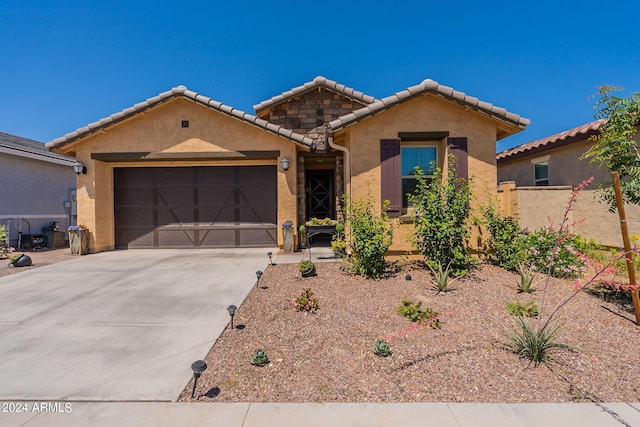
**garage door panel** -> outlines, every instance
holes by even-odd
[[[157,210],[157,222],[158,226],[173,224],[178,224],[193,223],[196,221],[195,212],[193,209],[183,209],[173,208],[159,207]]]
[[[275,166],[214,167],[118,168],[114,170],[115,195],[116,247],[215,247],[238,246],[274,246],[277,242],[277,171]]]
[[[153,212],[151,209],[129,208],[118,208],[115,212],[116,217],[119,218],[117,226],[120,227],[134,227],[138,226],[145,227],[145,226],[150,228],[149,224],[153,223]]]
[[[129,242],[130,247],[154,247],[154,233],[155,229],[150,227],[138,227],[126,229],[120,228],[116,229],[116,241],[122,242],[124,241]]]

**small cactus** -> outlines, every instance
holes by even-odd
[[[386,357],[392,354],[392,351],[387,342],[383,340],[378,340],[375,344],[373,350],[374,354],[375,354],[382,357]]]
[[[269,359],[267,355],[264,351],[260,349],[261,350],[257,350],[252,354],[251,359],[251,364],[262,367],[269,363]]]

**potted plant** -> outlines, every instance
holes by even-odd
[[[305,225],[300,225],[298,230],[299,232],[299,244],[301,248],[305,248],[307,245],[307,229]]]
[[[68,227],[69,237],[69,241],[72,254],[77,255],[83,255],[88,253],[89,235],[89,231],[87,226],[81,224],[76,225]]]
[[[302,275],[302,277],[309,277],[314,276],[316,275],[316,271],[315,264],[309,260],[304,260],[304,259],[300,261],[298,266],[300,271]]]
[[[307,238],[309,240],[314,236],[321,234],[326,234],[332,236],[336,234],[336,226],[339,224],[337,220],[335,220],[328,218],[318,219],[320,218],[313,218],[305,223],[308,229]]]

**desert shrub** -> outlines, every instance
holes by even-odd
[[[517,316],[534,317],[539,314],[539,308],[535,302],[531,301],[525,304],[518,301],[509,302],[505,305],[510,314]]]
[[[401,305],[396,308],[397,312],[412,322],[420,322],[435,328],[440,328],[440,323],[438,317],[439,313],[434,311],[431,307],[422,308],[422,302],[416,302],[402,298]]]
[[[385,258],[385,254],[392,243],[393,231],[391,224],[384,209],[380,210],[375,208],[375,199],[370,194],[367,198],[352,201],[345,194],[344,203],[346,216],[351,235],[350,243],[351,253],[349,260],[353,270],[357,274],[373,278],[383,278],[388,268],[388,265]]]
[[[549,271],[552,277],[569,278],[573,278],[581,276],[586,269],[585,256],[575,249],[578,244],[578,236],[571,233],[564,227],[557,229],[550,225],[527,235],[526,240],[528,247],[528,257],[533,268],[540,272],[545,273]]]
[[[503,218],[492,206],[482,209],[484,222],[490,234],[490,238],[482,252],[488,262],[514,272],[520,264],[526,264],[528,256],[527,252],[526,233],[519,225],[516,219],[511,217]]]
[[[449,162],[449,170],[445,177],[440,169],[436,169],[434,179],[427,179],[419,168],[415,170],[418,183],[416,192],[407,196],[413,206],[412,217],[415,230],[414,242],[429,266],[433,269],[437,268],[438,264],[449,265],[454,276],[458,276],[467,272],[472,262],[467,245],[467,241],[470,235],[470,228],[467,223],[470,210],[469,204],[470,196],[467,180],[455,177],[455,162],[452,155]]]
[[[13,248],[12,248],[8,246],[9,240],[8,234],[7,227],[6,225],[0,225],[0,257],[6,257],[13,252]]]
[[[319,309],[319,304],[318,300],[315,296],[311,288],[307,288],[302,290],[298,296],[291,301],[291,303],[295,310],[300,312],[302,311],[314,313]]]

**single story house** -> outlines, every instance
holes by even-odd
[[[448,153],[457,154],[459,175],[474,176],[475,186],[495,194],[496,170],[496,141],[525,129],[529,120],[431,80],[427,80],[380,100],[321,76],[254,106],[254,116],[180,86],[174,88],[48,143],[49,150],[74,157],[86,167],[86,173],[78,176],[78,220],[91,229],[90,251],[100,251],[123,248],[283,246],[281,224],[290,220],[297,226],[312,217],[340,218],[343,193],[355,199],[373,195],[378,201],[390,200],[389,215],[396,217],[406,214],[408,206],[404,194],[416,182],[410,172],[416,165],[428,170],[432,160],[444,169]],[[405,251],[407,243],[400,235],[392,249]],[[395,232],[403,234],[402,226]]]
[[[73,200],[75,196],[76,177],[72,166],[77,162],[74,158],[48,151],[44,143],[6,133],[0,132],[0,223],[7,226],[9,237],[9,245],[15,248],[31,246],[31,236],[44,235],[43,228],[48,228],[51,222],[58,223],[59,229],[63,231],[74,221]],[[35,245],[42,245],[41,239]]]
[[[580,196],[569,214],[569,223],[574,224],[574,231],[587,239],[593,239],[606,246],[621,247],[622,243],[618,214],[609,212],[607,204],[602,201],[598,194],[598,190],[601,184],[610,184],[612,180],[610,171],[581,157],[595,144],[590,138],[598,133],[605,120],[598,120],[497,153],[499,196],[506,214],[518,216],[521,226],[534,230],[548,225],[550,220],[557,225],[562,218],[569,196],[573,188],[593,176],[593,181]],[[626,204],[625,209],[630,235],[640,235],[640,206]]]

